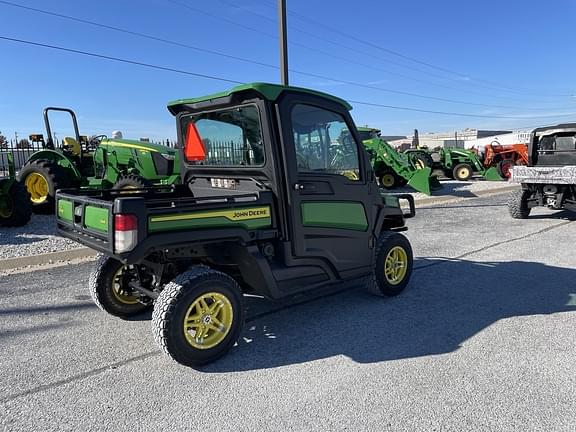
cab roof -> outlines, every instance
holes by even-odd
[[[169,102],[167,106],[169,111],[174,115],[182,111],[186,106],[202,102],[208,102],[215,99],[228,97],[245,92],[254,92],[258,94],[263,98],[270,101],[275,101],[285,92],[290,92],[305,93],[328,99],[342,105],[348,110],[353,109],[347,101],[329,94],[305,88],[258,82],[236,86],[229,90],[209,95],[194,98],[180,99]]]

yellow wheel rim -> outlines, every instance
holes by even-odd
[[[460,168],[460,170],[458,172],[460,178],[464,178],[469,176],[469,170],[466,168]]]
[[[418,159],[414,162],[415,168],[421,170],[419,169],[424,169],[426,166],[423,161],[422,161]]]
[[[138,304],[138,297],[130,294],[130,291],[125,288],[123,281],[123,277],[126,270],[128,266],[122,266],[114,275],[112,283],[112,293],[115,299],[121,303],[125,304],[130,305]]]
[[[38,204],[45,202],[48,198],[49,194],[49,187],[48,182],[45,177],[41,174],[35,172],[28,175],[25,180],[25,185],[30,195],[30,198],[33,203]]]
[[[126,185],[120,188],[120,190],[121,192],[118,193],[122,194],[132,194],[137,193],[136,188],[137,190],[137,187],[132,185]]]
[[[394,185],[395,179],[394,181],[394,176],[391,174],[384,174],[381,179],[382,185],[386,187],[390,187]]]
[[[223,341],[230,331],[234,318],[232,304],[224,294],[213,292],[203,294],[196,299],[188,309],[184,317],[184,322],[183,327],[185,338],[190,345],[197,349],[209,349],[215,347]]]
[[[403,281],[407,273],[408,267],[408,256],[404,248],[395,245],[388,253],[385,259],[384,271],[387,282],[393,285],[398,285]]]
[[[347,170],[342,172],[342,175],[346,177],[351,180],[355,181],[359,180],[359,176],[358,175],[355,171],[351,170]]]

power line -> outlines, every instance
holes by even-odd
[[[8,41],[23,44],[66,52],[102,59],[149,68],[170,72],[219,81],[237,84],[244,84],[242,82],[216,76],[162,66],[100,54],[36,42],[19,39],[0,35],[0,40]],[[409,107],[405,107],[381,104],[362,101],[348,100],[349,103],[400,110],[429,113],[445,115],[483,118],[504,119],[524,119],[547,118],[571,116],[576,116],[576,113],[541,116],[515,116],[485,115],[438,111],[427,110]]]
[[[516,93],[511,87],[474,77],[468,74],[464,74],[456,71],[411,57],[391,49],[375,44],[374,43],[349,34],[304,15],[289,10],[288,13],[297,17],[302,20],[310,22],[318,26],[320,26],[342,36],[395,56],[419,64],[450,74],[458,76],[461,78],[472,78],[478,82],[483,82],[500,89],[506,89],[511,92]],[[546,93],[547,96],[552,96],[569,97],[572,95],[567,93],[559,94],[554,94]],[[534,91],[529,89],[518,87],[515,88],[524,91]],[[269,7],[272,7],[268,1],[263,3],[268,3]]]
[[[96,22],[85,19],[21,5],[4,0],[0,0],[0,4],[3,4],[42,14],[85,24],[151,40],[175,46],[194,50],[235,60],[279,70],[278,66],[220,52],[191,45],[180,42],[122,28]],[[523,109],[531,111],[538,111],[545,110],[545,108],[536,108],[477,103],[453,99],[424,95],[416,93],[408,92],[345,80],[325,76],[304,71],[295,70],[291,69],[291,72],[306,76],[322,79],[353,86],[395,94],[425,99],[465,105],[493,108],[516,109]],[[228,3],[221,0],[224,4]]]
[[[2,36],[0,34],[0,39],[13,42],[62,51],[97,58],[129,64],[160,70],[198,77],[208,79],[226,82],[236,84],[243,84],[243,82],[238,81],[215,76],[162,66],[136,61],[84,51],[47,44]]]

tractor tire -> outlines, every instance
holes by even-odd
[[[508,202],[508,210],[511,217],[515,219],[527,219],[531,211],[527,204],[527,201],[530,196],[530,191],[519,190],[521,191],[514,191],[510,194]]]
[[[103,311],[109,314],[122,319],[127,319],[139,314],[149,308],[149,306],[139,301],[140,296],[134,294],[128,285],[129,279],[137,279],[137,275],[131,272],[129,267],[115,259],[104,255],[100,255],[96,262],[96,264],[89,277],[89,288],[90,294],[95,304]]]
[[[155,340],[165,353],[175,361],[186,366],[196,367],[212,362],[226,354],[238,340],[244,321],[244,313],[242,301],[242,292],[237,282],[226,274],[203,266],[197,266],[181,274],[166,286],[156,301],[152,317],[152,329]]]
[[[399,177],[394,171],[390,169],[386,169],[378,175],[378,179],[380,186],[386,189],[393,189],[399,186]]]
[[[367,290],[374,295],[390,297],[400,294],[406,287],[408,283],[412,272],[413,264],[413,253],[410,243],[406,237],[401,234],[390,231],[385,231],[380,234],[376,248],[372,274],[367,279],[365,283]]]
[[[54,162],[49,160],[38,159],[25,164],[20,171],[18,178],[25,186],[29,194],[32,206],[32,210],[36,213],[52,213],[54,210],[55,196],[57,190],[69,186],[64,170]]]
[[[123,176],[113,185],[112,189],[117,189],[126,190],[125,194],[126,193],[130,193],[130,189],[143,189],[150,186],[150,184],[147,180],[140,176],[132,174],[129,175]]]
[[[18,227],[26,225],[30,220],[32,212],[32,208],[28,192],[22,183],[18,181],[13,181],[8,191],[5,203],[6,204],[5,208],[0,208],[0,226],[11,227]]]
[[[506,179],[510,178],[511,174],[511,170],[515,165],[515,161],[512,159],[504,159],[499,162],[497,166],[497,170],[499,174],[502,178]]]
[[[422,169],[427,167],[432,168],[434,164],[434,162],[430,154],[423,152],[415,152],[411,154],[410,155],[415,165],[418,169]]]
[[[464,181],[468,180],[472,177],[473,173],[473,169],[472,168],[469,164],[465,163],[460,163],[462,164],[457,164],[452,171],[453,177],[455,180]]]

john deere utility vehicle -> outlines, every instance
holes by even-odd
[[[469,150],[458,148],[441,148],[435,151],[431,151],[424,148],[409,149],[404,152],[415,159],[419,160],[421,164],[425,165],[431,168],[433,173],[439,171],[447,177],[461,181],[469,180],[475,173],[482,176],[487,180],[494,181],[499,181],[503,179],[499,174],[497,169],[493,167],[486,168],[475,152]]]
[[[129,189],[142,188],[151,185],[169,185],[179,180],[177,153],[174,149],[165,146],[137,141],[120,139],[110,139],[103,135],[88,138],[80,135],[75,113],[71,109],[50,107],[43,110],[47,136],[46,142],[43,135],[31,135],[30,140],[40,146],[40,150],[31,155],[19,173],[19,179],[25,184],[35,211],[45,211],[53,208],[56,189],[69,187],[114,188]],[[59,148],[53,141],[49,113],[55,111],[70,114],[76,137],[65,137],[63,146]]]
[[[167,108],[175,115],[180,145],[182,183],[170,189],[149,187],[129,195],[113,191],[60,191],[57,195],[57,221],[59,233],[102,252],[88,283],[95,303],[103,310],[122,319],[133,316],[153,305],[152,324],[154,338],[167,355],[184,365],[197,366],[210,362],[225,354],[238,340],[244,320],[243,293],[252,293],[276,299],[343,281],[363,282],[371,293],[394,297],[406,287],[412,271],[413,260],[410,243],[400,232],[406,230],[405,219],[414,215],[414,201],[410,195],[382,196],[346,101],[327,94],[301,88],[257,83],[242,85],[222,93],[171,102]],[[410,214],[404,214],[398,200],[408,201]],[[348,140],[338,140],[344,130],[350,131]]]
[[[556,210],[564,209],[576,212],[576,123],[571,123],[535,129],[531,134],[531,138],[528,147],[528,166],[514,166],[511,171],[511,182],[521,183],[521,190],[513,192],[508,203],[508,207],[511,217],[519,219],[524,219],[528,217],[532,208],[537,207],[545,207]]]
[[[432,190],[442,188],[436,177],[431,177],[431,168],[419,163],[419,161],[396,151],[391,145],[381,138],[379,129],[364,127],[358,127],[357,129],[361,139],[369,155],[371,164],[381,187],[388,189],[405,186],[407,184],[417,191],[430,195]]]
[[[13,154],[11,150],[0,150],[0,226],[11,227],[16,227],[25,225],[29,222],[32,212],[28,194],[23,184],[16,180],[15,175],[15,168]]]

